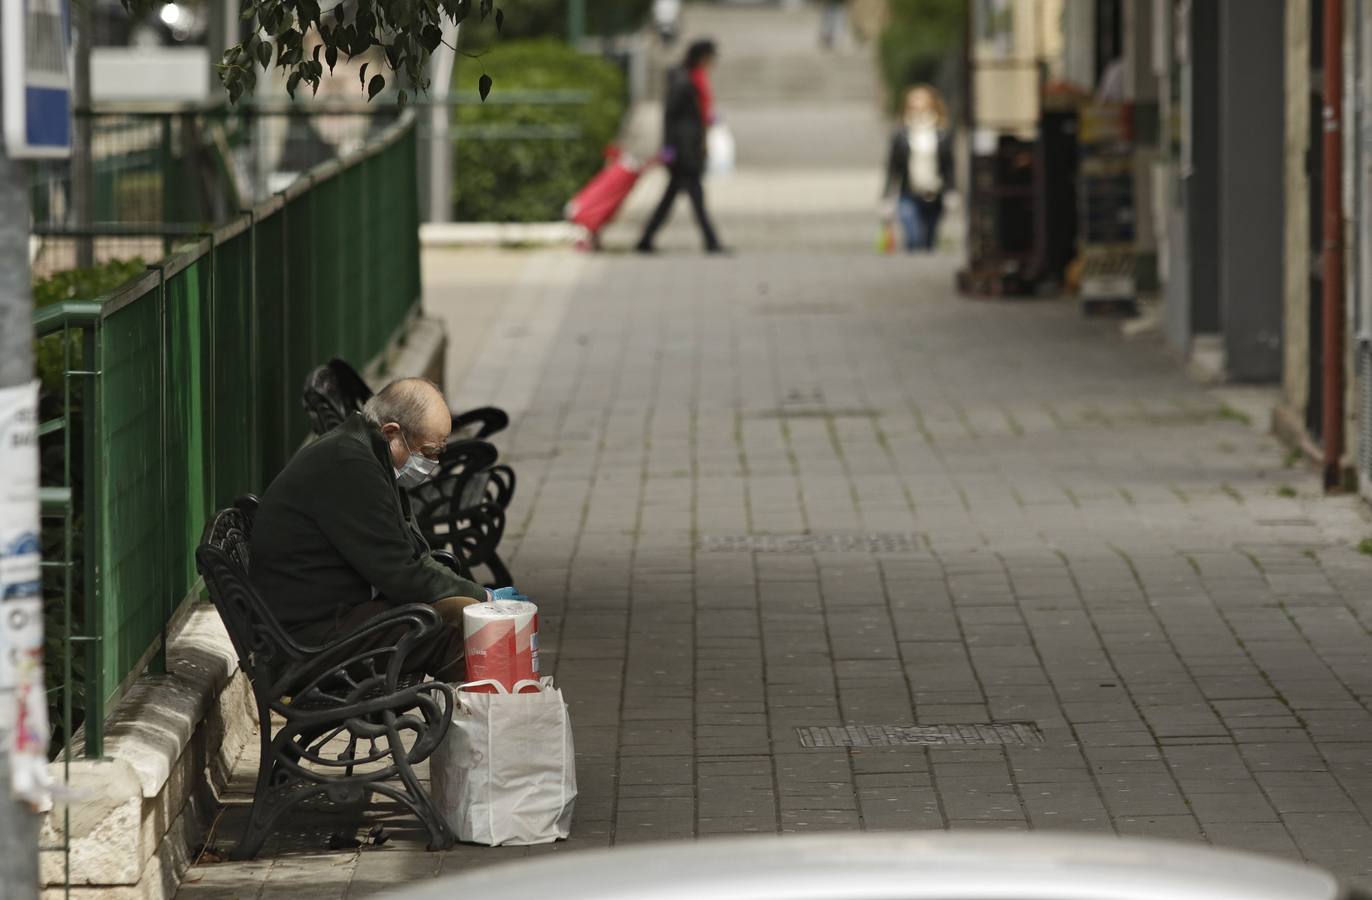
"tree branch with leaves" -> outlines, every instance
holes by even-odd
[[[398,98],[403,106],[411,89],[426,93],[430,84],[426,74],[429,57],[443,41],[443,19],[459,25],[476,16],[481,23],[492,18],[498,32],[503,25],[504,11],[495,8],[495,0],[343,0],[330,8],[316,0],[241,0],[241,20],[256,24],[250,36],[227,49],[219,67],[220,77],[232,103],[255,91],[259,73],[278,68],[286,75],[286,89],[292,98],[303,84],[317,92],[327,67],[331,74],[340,60],[350,60],[379,50],[388,69],[402,78]],[[375,71],[368,80],[366,63],[359,73],[368,99],[374,98],[387,85],[387,74]],[[147,15],[160,0],[120,0],[132,15]],[[491,79],[483,73],[477,85],[483,101],[491,89]],[[314,49],[305,50],[309,35]]]

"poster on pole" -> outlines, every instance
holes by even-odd
[[[3,68],[3,140],[8,157],[18,159],[66,158],[70,155],[72,128],[72,90],[69,0],[3,0],[0,4],[0,64]]]
[[[8,752],[12,782],[9,786],[0,785],[37,808],[45,807],[48,798],[47,751],[48,736],[47,703],[43,667],[44,648],[39,507],[38,495],[37,382],[0,389],[0,738]]]

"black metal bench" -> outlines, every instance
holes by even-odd
[[[195,555],[198,569],[229,634],[254,693],[260,725],[261,755],[252,806],[244,833],[231,855],[237,859],[254,858],[281,816],[304,801],[318,798],[335,805],[354,805],[373,793],[387,797],[410,809],[428,830],[430,850],[450,848],[455,839],[413,770],[434,752],[450,726],[456,700],[452,687],[407,670],[407,660],[416,646],[443,626],[432,607],[417,603],[388,610],[357,630],[323,646],[306,646],[293,639],[279,624],[249,580],[249,543],[255,498],[246,497],[216,514],[207,526]],[[341,754],[330,747],[340,740],[347,743]]]

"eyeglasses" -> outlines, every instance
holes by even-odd
[[[405,431],[402,426],[401,430],[402,438],[408,448],[413,452],[417,452],[421,455],[433,461],[440,461],[447,446],[446,442],[435,444],[423,444],[416,448],[412,446],[405,435]]]

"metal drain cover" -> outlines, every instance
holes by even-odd
[[[855,747],[878,747],[928,745],[1022,745],[1043,743],[1042,733],[1033,722],[979,723],[913,726],[905,725],[864,725],[800,727],[796,729],[801,746],[808,749],[829,749]]]
[[[850,552],[856,551],[875,552],[914,552],[920,550],[919,535],[908,533],[833,533],[821,534],[704,535],[699,538],[697,549],[702,552],[753,552],[776,553]]]

